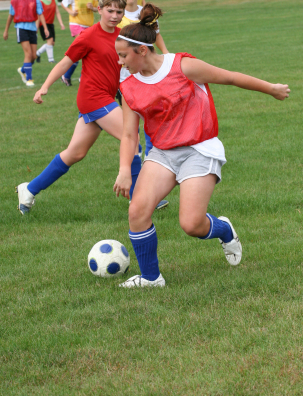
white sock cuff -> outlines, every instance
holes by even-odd
[[[51,45],[46,44],[46,50],[49,62],[50,61],[54,61],[53,52],[53,46]]]
[[[47,44],[44,44],[43,46],[36,51],[37,56],[41,56],[41,54],[45,52],[47,48]]]

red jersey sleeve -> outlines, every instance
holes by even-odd
[[[89,43],[86,36],[87,36],[86,31],[84,31],[77,37],[68,49],[65,54],[67,56],[74,62],[76,62],[83,58],[89,53],[91,49]]]

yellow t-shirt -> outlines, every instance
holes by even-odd
[[[117,26],[118,27],[122,29],[124,27],[130,24],[134,23],[138,23],[140,21],[138,20],[133,20],[129,19],[125,16],[124,15],[121,21]]]
[[[69,16],[69,23],[72,24],[90,27],[94,24],[94,12],[86,7],[87,2],[91,2],[93,5],[93,7],[98,7],[98,0],[90,0],[92,1],[84,0],[63,0],[63,5],[73,10],[77,10],[78,11],[78,15],[74,17],[70,15]],[[68,5],[64,4],[68,3]]]
[[[137,0],[137,5],[143,6],[143,0]]]
[[[124,27],[130,24],[139,22],[140,13],[143,7],[139,5],[138,4],[137,10],[133,12],[128,12],[130,11],[125,10],[125,14],[123,17],[121,22],[117,26],[122,29]]]

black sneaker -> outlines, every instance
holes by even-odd
[[[168,206],[169,202],[166,200],[161,200],[157,206],[156,205],[156,210],[159,210]]]
[[[36,60],[37,63],[40,63],[41,61],[41,57],[37,55]]]
[[[65,77],[63,74],[61,77],[61,81],[67,86],[72,86],[71,79],[65,78]]]

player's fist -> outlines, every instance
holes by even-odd
[[[43,103],[42,96],[47,94],[48,90],[47,89],[42,87],[41,89],[37,91],[33,99],[33,101],[37,104],[41,104]]]
[[[273,84],[273,89],[272,96],[278,100],[284,100],[284,99],[289,97],[289,94],[291,91],[288,86],[289,85],[277,84]]]

